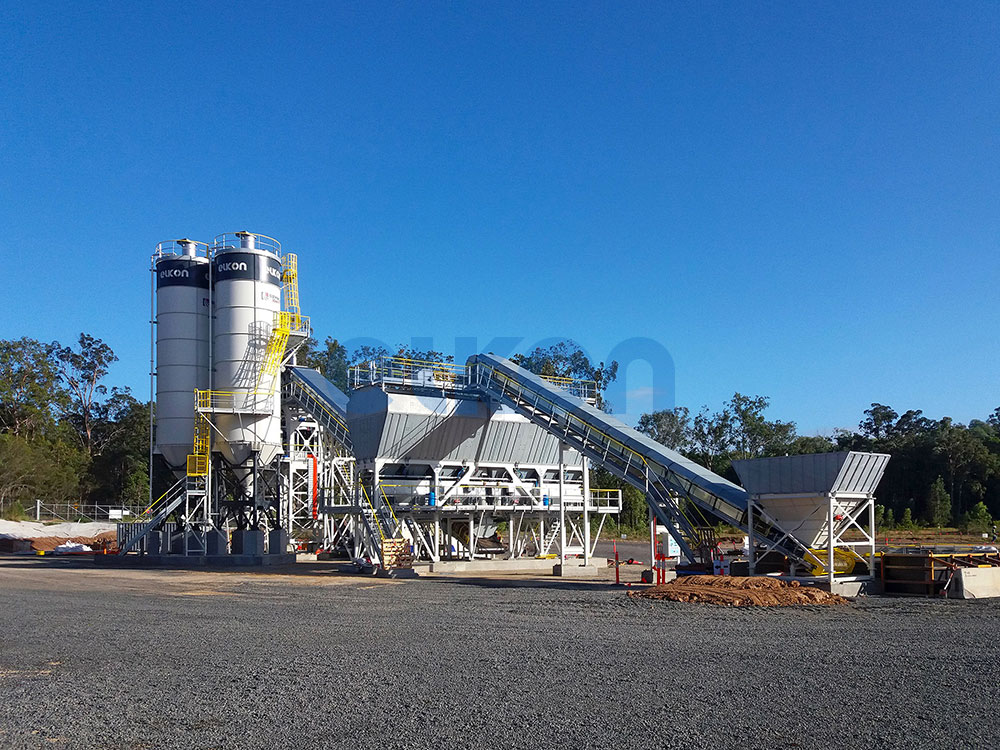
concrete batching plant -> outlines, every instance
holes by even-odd
[[[810,461],[773,459],[762,469],[750,462],[737,467],[753,494],[641,434],[595,407],[596,386],[586,381],[536,376],[504,358],[480,353],[461,365],[384,356],[351,368],[347,395],[315,371],[296,365],[296,353],[311,331],[299,308],[297,257],[263,234],[240,232],[220,235],[210,244],[185,239],[158,244],[152,261],[156,412],[154,451],[178,477],[175,484],[151,504],[140,520],[118,526],[122,555],[136,549],[151,558],[222,558],[259,563],[281,558],[307,539],[325,550],[339,550],[363,566],[384,570],[407,568],[415,556],[433,566],[489,559],[512,567],[555,556],[559,571],[589,566],[605,519],[621,510],[621,491],[591,488],[589,467],[596,464],[644,493],[653,522],[667,530],[690,561],[711,555],[713,526],[720,521],[744,530],[751,540],[751,562],[779,556],[789,573],[834,578],[844,558],[874,568],[873,494],[888,457],[871,454],[836,454]]]

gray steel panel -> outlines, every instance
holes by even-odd
[[[375,386],[352,391],[347,404],[347,419],[355,454],[361,460],[381,459],[394,462],[399,461],[513,463],[553,466],[558,464],[559,440],[508,408],[474,399],[388,394]],[[568,450],[565,455],[565,465],[579,466],[583,462],[576,451]]]
[[[746,489],[753,495],[823,495],[834,492],[869,494],[874,492],[889,459],[889,455],[857,452],[835,452],[831,453],[773,457],[733,461],[733,465]]]
[[[873,494],[884,473],[890,457],[888,454],[860,452],[850,452],[834,484],[832,492]]]

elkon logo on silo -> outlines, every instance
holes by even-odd
[[[176,268],[167,268],[169,269],[164,269],[159,272],[159,279],[182,278],[188,278],[190,275],[188,269]]]
[[[230,262],[220,263],[217,268],[217,270],[225,272],[234,271],[244,271],[248,270],[247,262],[233,261]]]

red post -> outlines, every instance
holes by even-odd
[[[312,461],[311,481],[312,487],[312,501],[311,505],[312,517],[313,520],[318,520],[318,462],[316,456],[312,454],[308,454],[308,458]]]
[[[620,584],[619,556],[618,555],[616,540],[613,540],[613,544],[615,563],[615,569],[616,585]]]

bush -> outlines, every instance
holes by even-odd
[[[985,503],[979,501],[960,520],[960,528],[967,533],[975,533],[979,534],[991,531],[994,522]]]
[[[910,508],[906,508],[897,526],[898,529],[905,530],[915,530],[918,528],[918,524],[912,519],[912,512]]]

